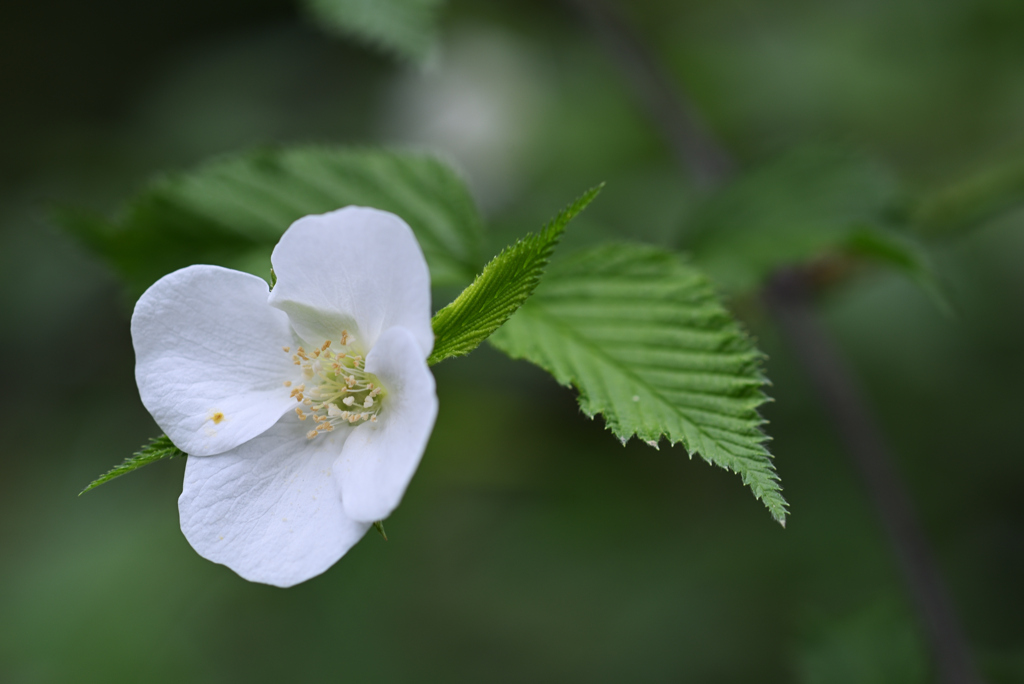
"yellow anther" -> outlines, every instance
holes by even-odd
[[[283,382],[283,385],[286,387],[290,387],[292,384],[292,382],[288,380],[287,380]]]
[[[282,350],[287,353],[290,352],[290,347],[286,346],[281,348],[283,349]]]
[[[321,350],[326,350],[331,346],[332,342],[330,340],[326,340],[328,341],[325,341],[321,348]]]
[[[309,431],[306,436],[307,436],[307,439],[312,439],[316,437],[318,433],[316,429]]]

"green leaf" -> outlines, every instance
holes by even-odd
[[[781,267],[801,264],[844,245],[856,229],[884,226],[897,203],[897,185],[889,173],[868,159],[839,150],[813,148],[798,150],[741,177],[712,197],[698,210],[685,228],[682,245],[723,290],[744,292],[758,288],[766,278]]]
[[[307,9],[323,27],[332,32],[355,39],[407,59],[423,59],[435,42],[437,31],[437,15],[444,0],[304,0]]]
[[[466,355],[506,322],[533,293],[562,234],[570,221],[598,195],[603,184],[588,191],[561,212],[538,233],[528,235],[493,258],[473,282],[453,301],[434,316],[432,323],[436,338],[434,350],[427,362],[432,365],[451,357]]]
[[[704,275],[671,253],[657,248],[628,244],[596,247],[552,266],[534,296],[490,340],[513,358],[524,358],[551,372],[560,383],[578,388],[581,410],[590,417],[601,413],[608,428],[624,443],[634,435],[654,446],[663,438],[739,475],[781,524],[785,522],[786,506],[761,427],[764,422],[757,410],[768,399],[762,390],[767,381],[760,370],[762,355],[719,301]]]
[[[472,279],[480,265],[481,220],[462,179],[446,165],[432,156],[416,153],[310,147],[268,150],[216,159],[192,172],[171,175],[155,181],[127,206],[118,219],[111,220],[75,211],[58,212],[57,221],[112,264],[138,294],[166,273],[194,263],[207,263],[242,269],[265,278],[272,249],[289,225],[302,216],[327,212],[348,205],[370,206],[393,212],[409,223],[423,248],[435,285],[464,284]]]
[[[80,495],[116,478],[164,458],[181,457],[187,455],[176,447],[165,434],[152,439],[137,452],[120,464],[99,477],[80,492]]]

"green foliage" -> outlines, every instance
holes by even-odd
[[[824,253],[842,248],[855,230],[883,225],[897,201],[897,186],[887,172],[867,159],[832,149],[809,148],[798,150],[742,176],[713,196],[698,210],[685,228],[683,244],[693,255],[696,263],[707,271],[719,287],[731,291],[747,291],[757,288],[771,273],[784,266],[803,263]]]
[[[165,434],[152,439],[137,452],[120,464],[102,475],[83,489],[80,495],[116,478],[164,458],[181,457],[187,455],[176,447]]]
[[[580,391],[579,402],[586,415],[602,414],[609,429],[623,442],[635,435],[655,447],[662,437],[738,474],[780,523],[785,523],[786,506],[768,450],[758,409],[767,399],[762,389],[767,382],[760,369],[762,355],[720,303],[708,281],[700,272],[674,255],[657,248],[634,245],[610,245],[593,248],[552,266],[534,297],[490,339],[493,344],[515,358],[524,358],[551,372],[561,384],[574,386]]]
[[[358,40],[405,58],[423,59],[435,41],[437,14],[444,0],[305,0],[305,5],[318,22],[329,30]]]
[[[138,293],[168,272],[197,262],[222,265],[266,276],[272,248],[291,223],[304,215],[328,212],[347,205],[364,205],[391,211],[410,223],[424,251],[435,284],[464,284],[476,274],[480,261],[481,220],[462,179],[444,163],[429,155],[415,153],[311,147],[271,149],[217,159],[189,173],[174,174],[155,181],[128,205],[115,221],[77,211],[61,211],[56,217],[59,222],[112,264]]]
[[[428,361],[432,365],[450,357],[466,355],[474,349],[512,316],[534,291],[562,234],[570,221],[595,198],[603,186],[598,186],[588,191],[561,212],[538,233],[528,235],[493,258],[473,282],[452,302],[435,315],[432,322],[436,338],[434,350]]]

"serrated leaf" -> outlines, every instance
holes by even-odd
[[[514,358],[524,358],[551,372],[560,383],[578,388],[580,408],[590,417],[601,414],[608,428],[623,442],[634,436],[654,444],[663,438],[739,475],[777,520],[784,524],[787,506],[768,450],[758,409],[767,400],[760,366],[762,355],[717,298],[708,281],[697,269],[662,249],[636,245],[609,245],[591,249],[552,266],[534,296],[489,340]]]
[[[138,293],[167,273],[196,262],[239,268],[265,278],[269,268],[269,255],[281,235],[293,221],[306,215],[331,211],[347,205],[362,205],[392,211],[411,225],[426,255],[434,284],[463,284],[471,280],[480,266],[481,220],[462,179],[443,162],[426,154],[372,150],[306,147],[268,150],[217,159],[189,173],[180,173],[156,180],[126,207],[119,218],[111,220],[75,211],[62,211],[56,220],[112,264]]]
[[[534,291],[562,234],[570,221],[590,203],[601,191],[603,184],[588,191],[561,212],[537,234],[530,234],[505,249],[490,261],[473,282],[452,302],[437,313],[432,321],[436,342],[428,363],[433,365],[447,358],[467,355],[510,318]]]
[[[177,448],[165,434],[152,439],[137,452],[120,464],[102,475],[83,489],[80,495],[116,478],[164,458],[168,458],[185,456],[184,452]]]
[[[407,59],[421,59],[426,56],[436,39],[437,29],[437,16],[444,0],[304,0],[305,6],[321,25],[332,32],[355,39]]]
[[[899,188],[890,173],[869,159],[840,150],[814,148],[796,150],[739,178],[713,196],[699,208],[685,227],[682,245],[723,290],[737,292],[754,290],[779,268],[800,264],[844,245],[852,232],[866,226],[879,227],[884,225],[897,202]]]

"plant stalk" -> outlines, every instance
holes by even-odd
[[[778,272],[764,290],[764,299],[812,383],[846,450],[863,481],[898,565],[930,647],[940,680],[945,684],[977,684],[981,681],[975,671],[965,637],[958,622],[906,488],[896,470],[890,449],[855,380],[815,313],[810,283],[804,272],[795,269]]]
[[[876,514],[890,545],[931,649],[939,680],[945,684],[980,684],[967,643],[908,493],[896,470],[887,442],[845,362],[815,314],[809,281],[801,270],[784,270],[772,277],[763,292],[765,301],[812,382],[863,481]],[[730,154],[708,132],[693,107],[655,57],[627,23],[603,0],[564,0],[583,17],[596,38],[627,79],[635,95],[657,125],[680,166],[698,182],[710,187],[725,181],[736,166]]]

